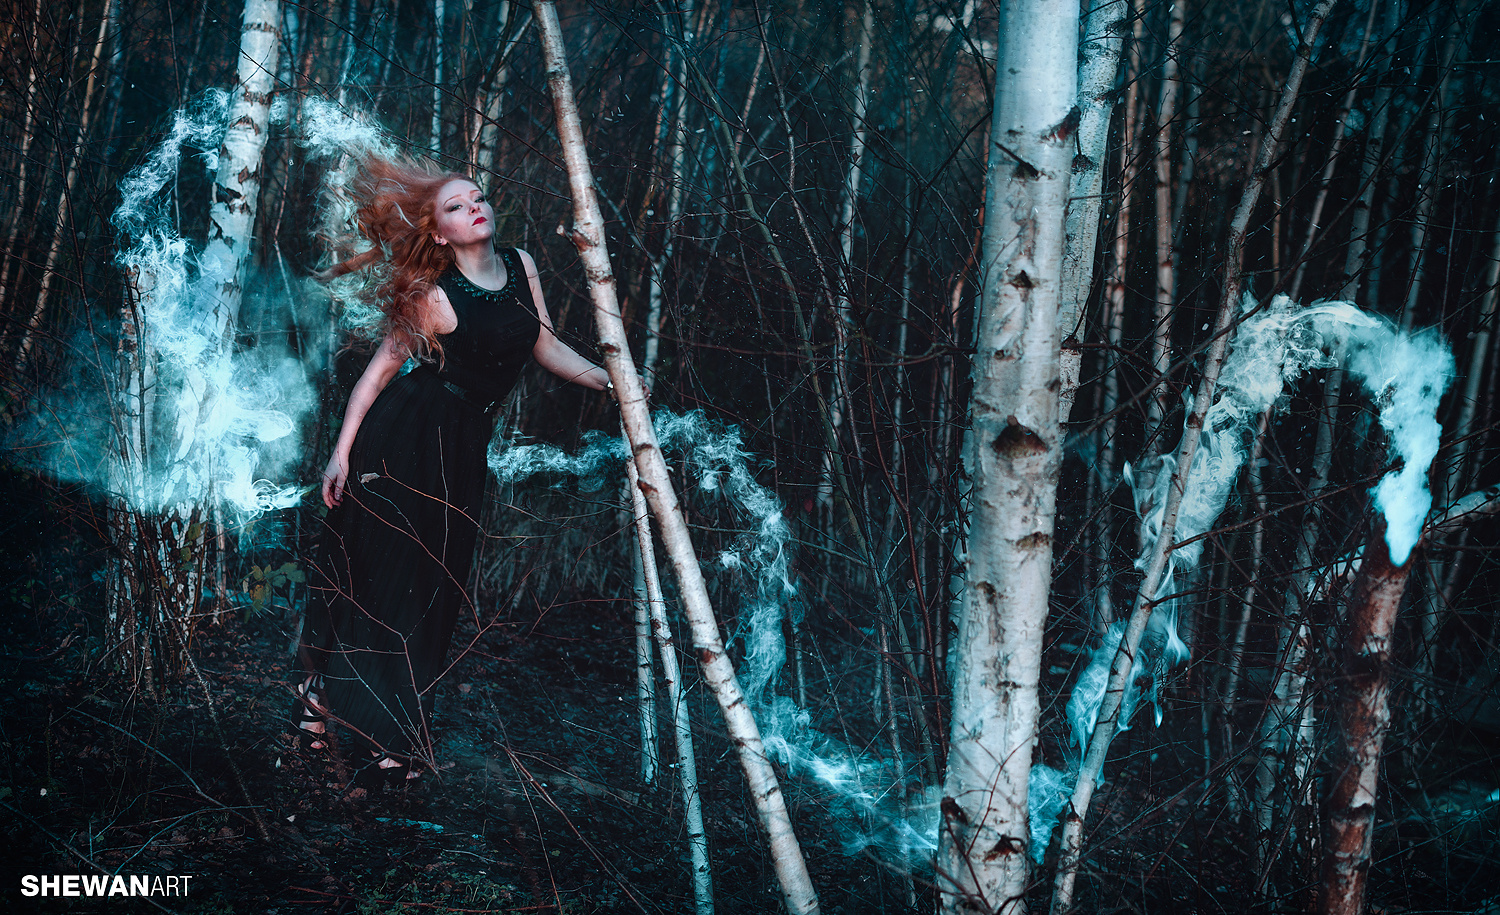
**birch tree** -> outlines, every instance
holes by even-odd
[[[1038,681],[1050,583],[1056,492],[1061,456],[1058,402],[1060,345],[1057,319],[1064,241],[1064,223],[1076,124],[1078,3],[1047,0],[1008,0],[1000,5],[999,57],[986,184],[985,224],[980,264],[982,310],[972,370],[971,433],[965,460],[972,489],[964,589],[953,646],[951,739],[943,796],[937,882],[944,911],[1023,912],[1029,867],[1028,786],[1038,715]]]
[[[1173,152],[1171,139],[1181,91],[1178,57],[1184,25],[1184,15],[1181,0],[1170,0],[1167,43],[1163,56],[1162,77],[1155,138],[1155,221],[1156,285],[1151,357],[1157,387],[1154,395],[1148,402],[1148,429],[1158,429],[1170,409],[1171,394],[1166,382],[1171,362],[1172,326],[1175,302],[1175,260],[1173,224],[1172,164]]]
[[[74,141],[69,150],[69,163],[52,222],[52,236],[42,273],[40,291],[18,348],[16,366],[18,372],[26,367],[45,313],[67,230],[75,226],[75,220],[71,216],[73,198],[94,109],[94,97],[99,83],[102,55],[108,34],[112,0],[106,0],[105,8],[101,13],[95,44],[89,63],[84,93],[80,103],[80,117]],[[3,283],[0,283],[0,298],[4,295]]]
[[[1078,385],[1082,354],[1077,338],[1079,319],[1091,291],[1103,198],[1103,177],[1125,25],[1131,14],[1129,0],[1093,0],[1082,28],[1083,39],[1080,49],[1078,104],[1079,109],[1078,156],[1074,163],[1066,221],[1066,237],[1058,325],[1064,340],[1061,359],[1060,421],[1067,422]]]
[[[647,378],[654,382],[657,376],[660,354],[660,337],[663,319],[666,272],[672,261],[686,182],[684,167],[686,159],[687,62],[693,40],[692,32],[693,6],[689,0],[675,16],[663,16],[664,22],[675,22],[675,28],[667,43],[668,66],[664,68],[661,95],[664,109],[670,98],[671,114],[666,127],[668,199],[661,246],[657,254],[649,258],[649,290],[643,365]]]
[[[252,244],[280,35],[281,7],[279,0],[247,0],[243,12],[236,84],[229,103],[228,127],[218,153],[207,241],[200,257],[196,307],[200,310],[205,348],[198,362],[183,369],[170,423],[153,421],[157,354],[138,320],[158,291],[154,276],[139,274],[127,278],[133,287],[124,312],[117,418],[124,447],[122,477],[139,483],[147,471],[138,466],[153,448],[179,460],[199,446],[197,438],[218,396],[215,367],[230,356]],[[121,565],[114,572],[122,579],[110,586],[110,636],[138,677],[157,650],[173,654],[187,642],[193,613],[203,589],[206,509],[214,501],[213,483],[194,474],[168,474],[167,509],[160,519],[119,506],[111,524]],[[135,643],[164,628],[176,629],[176,638],[157,645]]]
[[[245,270],[251,259],[254,226],[262,183],[262,160],[269,128],[269,117],[280,42],[281,0],[246,0],[243,12],[236,82],[231,101],[228,130],[218,156],[213,200],[209,215],[210,229],[202,260],[204,275],[216,283],[212,308],[214,337],[227,347],[227,336],[240,311]]]
[[[1410,559],[1397,565],[1387,545],[1384,523],[1376,523],[1369,534],[1349,607],[1349,629],[1343,662],[1343,688],[1336,707],[1342,736],[1334,769],[1327,824],[1327,843],[1323,855],[1318,915],[1362,915],[1375,822],[1377,788],[1384,738],[1390,726],[1390,686],[1395,621],[1412,565]]]
[[[810,915],[820,908],[794,832],[782,790],[722,640],[690,534],[650,420],[644,386],[635,371],[615,290],[616,286],[604,239],[603,223],[572,86],[556,8],[550,0],[543,0],[534,9],[542,39],[547,79],[552,94],[574,205],[575,227],[570,235],[585,268],[606,366],[617,394],[641,489],[660,528],[664,546],[673,566],[705,681],[716,698],[750,786],[752,797],[765,831],[786,907],[794,915]]]

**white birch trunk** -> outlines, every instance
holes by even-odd
[[[681,33],[669,46],[670,72],[664,77],[663,90],[671,89],[672,113],[668,130],[667,179],[670,183],[662,246],[658,254],[650,260],[647,318],[646,322],[643,364],[647,379],[655,384],[660,355],[660,335],[663,316],[665,277],[666,270],[673,257],[675,231],[680,214],[685,182],[684,168],[686,157],[687,57],[694,37],[688,25],[694,16],[691,2],[687,2],[679,14]]]
[[[852,321],[850,309],[854,228],[861,181],[867,131],[866,120],[871,69],[870,65],[873,36],[873,0],[865,0],[858,39],[857,78],[849,153],[840,195],[840,209],[838,226],[839,254],[837,287],[833,292],[835,345],[833,378],[830,399],[830,420],[834,432],[829,451],[824,457],[818,500],[831,515],[836,457],[832,449],[837,447],[838,437],[848,411],[849,378],[848,374],[849,344]]]
[[[711,871],[690,718],[677,657],[677,650],[667,614],[656,562],[647,504],[639,483],[639,476],[634,461],[626,461],[627,483],[632,495],[633,515],[639,549],[641,575],[645,588],[651,628],[659,648],[668,702],[672,710],[673,730],[680,784],[683,793],[684,815],[692,863],[696,915],[712,915],[714,909]]]
[[[1148,400],[1147,434],[1158,429],[1170,409],[1171,392],[1166,382],[1171,363],[1172,324],[1175,302],[1175,257],[1174,252],[1172,172],[1172,131],[1176,117],[1181,86],[1177,57],[1184,25],[1182,0],[1169,0],[1169,19],[1167,43],[1164,53],[1160,101],[1155,133],[1155,201],[1156,279],[1154,318],[1151,353],[1156,389],[1153,397]]]
[[[1000,5],[999,54],[987,180],[985,226],[980,264],[982,311],[973,366],[972,433],[965,458],[973,493],[968,528],[966,583],[952,659],[952,720],[936,879],[944,912],[1024,913],[1029,869],[1028,787],[1038,714],[1038,681],[1051,578],[1052,539],[1061,448],[1058,406],[1060,340],[1057,323],[1067,199],[1074,144],[1079,12],[1077,1],[1008,0]]]
[[[1384,536],[1384,524],[1374,524],[1369,535],[1348,611],[1350,629],[1343,666],[1341,696],[1337,704],[1342,743],[1333,771],[1334,784],[1328,803],[1327,842],[1322,861],[1318,915],[1361,915],[1370,862],[1383,741],[1390,724],[1389,691],[1394,624],[1412,563],[1393,567]]]
[[[1243,282],[1241,267],[1249,224],[1270,167],[1279,150],[1316,38],[1335,0],[1322,0],[1310,17],[1278,105],[1272,117],[1230,227],[1222,292],[1202,377],[1179,446],[1166,501],[1161,529],[1147,564],[1136,602],[1115,657],[1094,728],[1063,825],[1060,858],[1052,906],[1054,915],[1070,912],[1082,846],[1082,836],[1085,819],[1113,737],[1124,722],[1118,720],[1130,672],[1165,570],[1186,485],[1202,431],[1203,420],[1213,402],[1214,390],[1227,353],[1231,319],[1238,309]]]
[[[130,352],[122,352],[123,383],[121,408],[126,462],[123,485],[141,485],[136,475],[149,444],[166,436],[172,440],[155,445],[162,453],[180,455],[192,450],[201,423],[219,394],[212,381],[215,365],[229,358],[251,244],[279,39],[280,0],[247,0],[243,16],[237,86],[231,98],[228,129],[218,154],[218,168],[209,215],[209,238],[199,259],[200,275],[194,294],[199,297],[207,346],[198,365],[185,370],[171,428],[146,429],[157,388],[150,381],[156,358],[151,340],[138,335]],[[135,603],[111,608],[116,619],[110,633],[139,643],[124,646],[137,665],[150,664],[149,651],[162,651],[173,667],[189,642],[196,604],[204,589],[206,505],[214,497],[212,480],[183,479],[167,494],[165,518],[149,520],[139,515],[114,527],[129,540],[116,548],[140,567],[112,589],[120,599]],[[130,277],[138,303],[154,295],[154,276]],[[135,311],[127,314],[127,333],[135,328]],[[158,631],[174,627],[172,637],[157,638]],[[142,639],[157,639],[158,644],[148,646]]]
[[[241,305],[244,271],[251,258],[254,225],[262,178],[261,166],[269,125],[269,114],[280,41],[280,0],[246,0],[243,14],[240,51],[237,68],[237,84],[231,100],[229,127],[219,153],[208,240],[201,259],[204,278],[214,284],[213,336],[224,347]]]
[[[655,785],[660,762],[657,720],[657,703],[652,648],[652,604],[642,555],[638,549],[632,553],[632,565],[634,585],[634,611],[637,687],[637,711],[640,735],[640,773],[643,784]],[[627,507],[633,502],[632,494],[637,488],[627,482],[626,499]]]
[[[1078,153],[1073,168],[1065,231],[1066,235],[1058,323],[1063,340],[1061,351],[1059,409],[1060,421],[1067,423],[1078,387],[1082,357],[1079,341],[1080,319],[1092,288],[1101,210],[1104,171],[1124,30],[1119,26],[1131,14],[1128,0],[1094,0],[1083,24],[1078,81],[1079,124],[1077,137]]]
[[[722,641],[692,541],[652,426],[642,383],[634,368],[615,291],[616,286],[604,241],[603,224],[571,83],[556,9],[551,0],[541,0],[535,8],[573,199],[576,224],[571,236],[585,268],[606,366],[618,395],[624,423],[643,491],[661,530],[665,549],[672,562],[706,683],[719,703],[729,735],[738,752],[761,823],[768,836],[771,855],[788,910],[794,915],[818,912],[819,904],[790,821],[785,799]]]

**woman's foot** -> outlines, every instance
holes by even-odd
[[[398,789],[410,784],[421,777],[421,770],[413,767],[409,761],[402,757],[393,756],[372,751],[369,763],[362,766],[354,774],[353,784],[369,791]]]
[[[396,783],[418,779],[422,776],[422,771],[414,767],[407,761],[386,755],[380,757],[376,765],[383,773],[388,782]]]
[[[304,750],[320,751],[327,749],[326,734],[326,710],[321,701],[320,691],[322,684],[320,675],[311,675],[295,689],[296,696],[294,700],[293,714],[297,724],[296,730],[299,746]]]

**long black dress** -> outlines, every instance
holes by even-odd
[[[350,452],[348,479],[342,503],[331,512],[314,582],[321,586],[311,602],[300,649],[305,670],[323,675],[322,702],[361,746],[400,758],[431,759],[431,712],[436,683],[447,665],[447,654],[459,612],[473,612],[466,588],[475,547],[494,408],[516,384],[538,338],[540,324],[527,277],[515,248],[500,251],[508,281],[500,291],[482,290],[452,268],[439,281],[457,316],[456,330],[442,337],[443,364],[425,364],[391,381],[364,417]]]

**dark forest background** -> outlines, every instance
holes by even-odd
[[[152,541],[122,537],[113,494],[68,462],[109,452],[121,323],[132,303],[110,222],[122,178],[159,144],[172,113],[205,90],[234,84],[242,8],[235,0],[0,0],[0,415],[6,431],[0,547],[6,693],[0,809],[17,874],[145,868],[202,875],[201,910],[678,911],[690,898],[671,781],[641,786],[634,759],[631,544],[617,480],[593,492],[533,483],[493,487],[473,590],[485,616],[448,694],[454,775],[418,798],[352,801],[340,779],[281,763],[287,655],[307,593],[304,561],[319,512],[312,502],[251,520],[209,511]],[[873,754],[906,759],[911,793],[943,772],[952,591],[997,25],[990,2],[567,2],[562,18],[627,324],[661,410],[697,410],[740,430],[757,479],[780,496],[794,531],[803,615],[782,680],[818,726]],[[1370,518],[1368,490],[1387,468],[1369,405],[1351,384],[1329,405],[1320,371],[1292,391],[1285,411],[1245,438],[1254,456],[1207,540],[1182,627],[1192,657],[1163,684],[1161,722],[1143,711],[1116,745],[1091,828],[1079,902],[1093,912],[1299,911],[1314,878],[1349,557]],[[1174,445],[1220,292],[1228,222],[1294,53],[1307,3],[1138,0],[1109,25],[1125,38],[1103,173],[1099,241],[1079,323],[1063,332],[1083,357],[1062,482],[1046,655],[1041,759],[1063,757],[1069,685],[1138,583],[1136,508],[1122,470]],[[1352,0],[1334,7],[1247,239],[1247,289],[1256,297],[1345,298],[1402,326],[1438,328],[1457,360],[1432,479],[1436,510],[1497,484],[1495,313],[1500,287],[1500,5],[1476,0]],[[348,390],[370,351],[305,284],[323,254],[315,234],[323,170],[294,139],[303,102],[319,96],[365,112],[412,154],[476,176],[494,196],[501,239],[534,255],[556,324],[581,352],[592,352],[592,314],[574,246],[557,231],[573,219],[531,8],[504,0],[315,0],[283,4],[276,95],[288,108],[265,146],[254,258],[264,293],[248,297],[235,330],[238,347],[276,344],[306,365],[320,406],[301,420],[296,483],[317,482]],[[1494,498],[1467,522],[1433,530],[1419,549],[1398,627],[1395,709],[1380,789],[1371,896],[1382,912],[1500,912],[1500,662]],[[931,911],[931,875],[870,852],[846,854],[823,785],[791,781],[793,812],[828,911]],[[716,712],[694,687],[721,909],[773,910],[765,852]],[[503,413],[506,432],[576,450],[589,430],[618,434],[613,404],[531,369]],[[173,536],[204,577],[198,596],[121,610],[112,576]],[[169,204],[185,237],[205,238],[211,184],[199,158],[186,157]],[[734,518],[689,486],[686,506],[705,559],[736,545]],[[1306,631],[1305,690],[1280,696],[1290,634]],[[711,576],[722,627],[734,635],[739,579]],[[1318,423],[1334,428],[1328,479],[1312,482]],[[1290,711],[1298,737],[1284,741],[1271,717]],[[1307,556],[1296,545],[1310,524],[1323,534]]]

